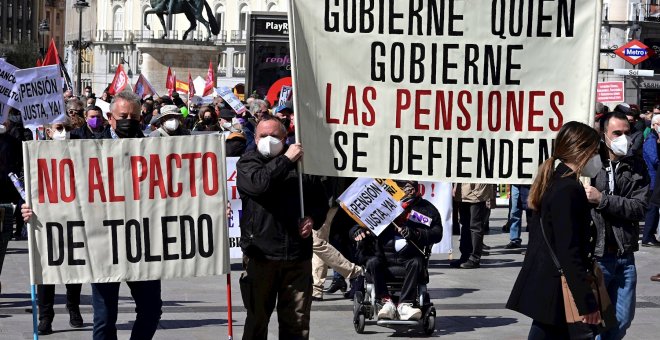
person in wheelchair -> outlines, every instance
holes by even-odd
[[[380,299],[383,307],[378,311],[378,320],[384,319],[395,320],[398,312],[399,320],[419,320],[423,312],[415,305],[417,294],[418,283],[425,274],[425,256],[424,249],[440,242],[443,234],[440,213],[430,202],[422,198],[418,191],[418,183],[414,181],[396,181],[397,185],[406,193],[402,201],[405,211],[377,237],[366,228],[356,226],[351,229],[351,235],[357,243],[357,262],[365,267],[368,275],[373,282],[376,299]],[[398,306],[394,305],[386,284],[388,267],[399,266],[406,268],[401,291]]]

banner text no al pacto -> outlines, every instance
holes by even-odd
[[[325,0],[322,6],[301,0],[292,0],[295,74],[299,109],[311,113],[300,117],[302,143],[308,149],[329,151],[334,157],[327,157],[327,153],[306,154],[304,166],[306,172],[327,175],[368,176],[462,181],[466,179],[489,182],[499,179],[529,183],[540,162],[551,154],[552,138],[566,121],[589,122],[595,83],[593,61],[597,53],[596,38],[600,1],[480,0],[459,1]]]

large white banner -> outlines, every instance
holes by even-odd
[[[539,1],[471,0],[391,1],[290,0],[291,45],[296,112],[300,131],[300,141],[308,152],[303,159],[305,172],[318,175],[409,179],[430,181],[531,183],[538,166],[550,154],[552,140],[563,124],[569,121],[590,122],[593,117],[602,1]]]
[[[17,96],[9,98],[9,105],[20,110],[24,126],[30,128],[36,128],[48,124],[61,121],[65,119],[66,115],[63,97],[63,92],[64,80],[61,75],[59,65],[48,66],[18,70],[14,72],[15,82],[13,90]]]
[[[8,63],[3,60],[0,60],[0,124],[4,123],[7,118],[10,107],[10,105],[8,105],[10,98],[14,97],[16,99],[18,98],[17,94],[13,92],[13,88],[15,83],[15,77],[14,73],[18,68]]]
[[[33,283],[46,284],[135,281],[225,274],[229,269],[229,252],[227,228],[224,141],[216,135],[185,136],[185,137],[103,140],[37,141],[23,143],[27,199],[34,212],[34,220],[30,221],[30,253]]]

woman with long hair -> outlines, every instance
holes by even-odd
[[[600,323],[601,317],[596,298],[589,284],[592,275],[595,228],[591,222],[590,207],[583,187],[578,179],[580,176],[595,177],[602,165],[598,152],[600,140],[598,133],[592,128],[579,122],[569,122],[562,127],[556,138],[552,156],[541,165],[529,193],[528,204],[540,216],[541,224],[530,226],[528,250],[521,269],[507,304],[507,308],[521,313],[533,319],[528,339],[591,339],[595,336],[594,325]],[[582,323],[567,323],[564,307],[561,278],[557,267],[552,258],[551,249],[556,256],[565,276],[579,312],[583,319]]]

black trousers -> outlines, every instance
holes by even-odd
[[[474,262],[480,262],[483,249],[483,240],[485,227],[489,212],[485,202],[471,203],[460,202],[459,206],[459,216],[461,227],[461,232],[459,248],[461,255],[460,259],[464,262],[469,259]]]
[[[39,314],[39,320],[47,320],[52,321],[54,317],[54,308],[55,285],[38,285],[37,287]],[[66,284],[66,295],[67,299],[66,306],[69,309],[75,308],[75,309],[79,308],[80,302],[81,284]]]
[[[376,297],[379,298],[389,294],[386,283],[387,265],[396,265],[405,267],[406,271],[403,282],[399,302],[414,303],[416,299],[417,291],[419,280],[422,275],[424,259],[421,257],[404,258],[398,256],[386,259],[374,256],[369,259],[366,264],[367,271],[373,281]]]
[[[557,325],[549,325],[534,321],[533,322],[528,336],[528,340],[581,340],[594,339],[596,334],[595,330],[595,326],[592,326],[580,323],[568,325],[569,324]]]
[[[245,323],[243,338],[247,340],[258,339],[266,340],[268,335],[268,326],[271,315],[277,305],[278,318],[280,339],[300,340],[309,338],[309,326],[311,309],[312,279],[312,272],[311,259],[298,261],[274,261],[262,259],[248,259],[244,257],[245,272],[241,274],[239,281],[243,302],[247,312]]]

